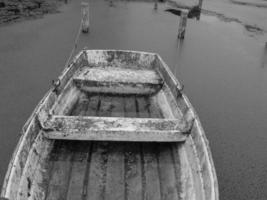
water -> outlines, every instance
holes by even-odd
[[[225,23],[212,16],[202,16],[200,21],[189,20],[185,39],[182,43],[177,40],[178,17],[163,11],[164,7],[160,4],[158,11],[153,10],[153,4],[149,3],[123,1],[119,3],[115,3],[115,7],[110,7],[107,1],[92,1],[91,6],[91,34],[81,36],[78,46],[78,50],[86,46],[91,49],[129,49],[158,52],[185,86],[185,91],[198,113],[209,140],[219,181],[221,199],[267,199],[267,193],[267,156],[267,137],[266,133],[267,125],[267,84],[266,49],[262,39],[264,35],[260,37],[247,33],[243,26],[235,22]],[[20,129],[38,102],[50,86],[50,81],[56,77],[62,69],[72,47],[80,17],[79,2],[72,1],[70,5],[64,8],[62,13],[47,16],[43,19],[29,21],[6,27],[1,27],[0,36],[0,87],[1,91],[0,110],[0,179],[2,182],[8,162],[19,137]]]

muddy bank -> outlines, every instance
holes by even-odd
[[[259,28],[257,24],[247,24],[246,22],[242,21],[238,18],[233,17],[229,17],[221,13],[215,12],[216,11],[202,9],[202,13],[205,15],[214,16],[218,18],[220,20],[224,22],[235,22],[241,25],[245,28],[245,30],[251,33],[253,33],[259,35],[259,34],[262,35],[267,33],[267,31],[260,27]]]
[[[239,5],[248,6],[256,7],[261,8],[267,8],[267,1],[265,0],[257,0],[253,1],[249,0],[230,0],[231,3]]]
[[[267,17],[266,12],[267,0],[205,0],[203,4],[203,15],[209,16],[213,16],[219,19],[220,21],[232,23],[236,23],[242,26],[245,33],[250,36],[265,41],[266,36],[267,32]]]
[[[58,7],[66,0],[22,0],[24,1],[18,0],[0,0],[0,24],[5,24],[16,21],[29,18],[34,18],[43,16],[45,14],[58,12]]]

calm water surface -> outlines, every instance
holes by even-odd
[[[85,46],[92,49],[130,49],[156,52],[160,54],[180,80],[185,86],[185,91],[198,113],[210,142],[219,182],[221,199],[249,200],[254,199],[267,199],[267,133],[267,76],[266,55],[264,43],[257,36],[253,37],[246,33],[242,26],[236,23],[227,23],[219,21],[216,17],[202,16],[200,21],[189,20],[185,39],[182,43],[177,40],[178,17],[164,12],[164,6],[160,6],[158,11],[153,11],[153,5],[148,3],[133,3],[125,2],[115,3],[115,7],[109,7],[106,1],[92,1],[91,6],[91,33],[87,35],[82,35],[77,49],[81,49]],[[63,13],[47,16],[43,19],[24,22],[14,25],[0,28],[0,86],[1,92],[0,109],[0,181],[2,182],[8,162],[19,137],[21,128],[38,102],[50,86],[50,81],[56,77],[62,69],[73,45],[74,38],[79,25],[80,11],[79,1],[73,1],[70,6],[63,8]]]

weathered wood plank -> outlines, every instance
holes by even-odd
[[[143,194],[143,184],[142,177],[143,173],[142,171],[141,150],[141,144],[139,143],[135,143],[131,142],[125,144],[125,195],[125,199],[130,200],[142,200]],[[124,103],[125,117],[137,117],[136,109],[135,100],[134,96],[129,96],[124,98]]]
[[[44,138],[41,133],[37,136],[37,137],[29,153],[25,167],[25,169],[21,178],[18,195],[16,199],[21,200],[29,199],[33,199],[37,196],[38,196],[40,200],[44,200],[45,196],[44,196],[46,188],[45,189],[45,184],[42,182],[46,182],[46,178],[45,174],[41,171],[46,169],[45,168],[46,163],[44,163],[44,160],[47,161],[48,156],[52,148],[52,146],[53,142]]]
[[[26,199],[31,200],[37,200],[35,199],[41,200],[45,200],[46,196],[46,192],[48,187],[49,179],[50,178],[49,169],[51,169],[51,162],[49,162],[49,160],[54,141],[48,140],[42,144],[45,146],[45,150],[42,150],[40,154],[39,165],[35,168],[36,172],[34,175],[34,177],[31,188],[31,196]]]
[[[106,188],[105,199],[114,200],[125,200],[125,190],[124,185],[125,187],[124,172],[124,144],[122,143],[116,143],[112,142],[114,143],[110,143],[109,153],[108,157],[107,168],[107,173]]]
[[[163,115],[158,104],[158,102],[152,100],[154,99],[150,97],[146,97],[145,100],[147,105],[147,109],[149,114],[149,117],[154,118],[163,118]]]
[[[93,95],[89,97],[89,101],[86,113],[85,115],[88,116],[96,116],[97,114],[98,107],[99,101],[99,96],[97,95]]]
[[[87,108],[89,103],[87,95],[83,93],[84,94],[81,94],[79,98],[75,104],[73,108],[73,110],[72,110],[70,115],[73,116],[81,115],[85,115]]]
[[[90,168],[88,180],[87,195],[87,199],[90,200],[104,200],[105,193],[105,189],[107,170],[108,150],[108,143],[106,142],[94,142],[90,164]]]
[[[22,129],[22,135],[15,149],[10,162],[7,169],[6,175],[4,179],[1,192],[1,196],[5,197],[9,199],[16,199],[20,182],[30,150],[40,130],[40,125],[36,113],[41,112],[39,111],[48,108],[54,103],[56,99],[56,95],[50,91],[49,91],[38,104],[37,106],[25,124]]]
[[[138,143],[126,143],[125,146],[125,199],[130,200],[142,200],[142,194],[143,190],[142,183],[142,173],[140,148],[140,144]]]
[[[46,200],[52,200],[65,199],[68,189],[70,175],[72,164],[71,165],[72,154],[69,148],[68,142],[65,141],[61,143],[60,147],[56,153],[58,154],[53,158],[53,167],[49,184]]]
[[[81,91],[76,88],[73,83],[68,83],[70,84],[67,84],[64,90],[58,97],[57,100],[53,106],[52,110],[56,113],[62,115],[70,115],[72,111],[74,106],[78,100],[79,96],[81,95]]]
[[[76,199],[80,200],[83,198],[84,194],[84,185],[86,181],[86,171],[88,166],[87,163],[88,159],[90,159],[90,155],[91,143],[83,142],[78,142],[76,141],[72,143],[73,149],[73,153],[74,155],[72,159],[72,170],[70,174],[70,178],[67,196],[66,200],[71,200]]]
[[[105,68],[84,68],[73,80],[76,85],[82,90],[92,92],[110,93],[131,94],[149,94],[157,92],[161,88],[163,84],[161,79],[159,75],[153,70],[142,70],[126,69],[110,67]]]
[[[181,166],[181,178],[180,176],[181,184],[181,196],[183,200],[195,200],[199,198],[202,199],[201,197],[202,193],[196,194],[195,188],[194,184],[195,185],[191,168],[191,164],[189,160],[188,160],[185,144],[179,148],[179,155],[181,163],[180,168]]]
[[[145,181],[144,188],[144,198],[142,199],[151,200],[161,200],[161,191],[159,175],[158,164],[156,153],[157,151],[157,144],[153,143],[149,144],[145,143],[142,146],[144,173],[144,183]]]
[[[171,146],[174,144],[164,143],[160,143],[158,147],[158,158],[159,170],[161,186],[161,193],[162,199],[167,200],[177,200],[178,198],[178,193],[176,185],[178,180],[176,180],[174,162],[173,163],[172,157]]]
[[[74,141],[72,144],[73,154],[74,154],[72,160],[72,170],[70,176],[69,186],[68,189],[67,200],[78,199],[82,199],[86,194],[85,189],[85,185],[87,185],[88,181],[87,177],[88,175],[88,171],[90,167],[88,160],[90,160],[91,152],[91,143]],[[80,97],[77,108],[73,114],[76,115],[83,116],[87,114],[89,105],[89,98],[87,94],[82,94]]]
[[[137,115],[137,116],[141,118],[149,118],[149,114],[147,102],[145,99],[146,98],[141,96],[135,98],[136,109]]]
[[[112,97],[111,97],[108,95],[103,95],[99,96],[98,108],[97,115],[98,116],[103,117],[103,116],[107,117],[111,116],[111,111],[113,107],[112,104],[111,99],[112,101]]]
[[[146,69],[140,70],[123,68],[109,67],[102,68],[100,67],[92,68],[86,67],[88,68],[83,68],[83,69],[79,74],[74,77],[74,81],[78,80],[83,81],[90,81],[107,82],[111,82],[132,83],[145,83],[158,84],[162,83],[162,81],[159,75],[153,70],[144,70]]]
[[[176,186],[179,199],[184,199],[184,189],[183,184],[181,179],[182,175],[181,163],[181,159],[179,154],[179,150],[183,143],[173,143],[171,146],[171,153],[172,159],[174,166],[176,182]]]
[[[182,120],[174,119],[163,119],[141,118],[127,118],[101,117],[85,117],[63,116],[53,116],[46,129],[52,131],[46,131],[45,136],[51,139],[60,139],[83,140],[103,140],[126,141],[184,141],[188,135],[192,122],[186,122]]]
[[[112,107],[111,116],[114,117],[124,117],[125,113],[124,112],[124,100],[122,96],[112,96],[111,103],[112,103]]]
[[[105,82],[93,81],[87,80],[89,81],[83,81],[76,79],[75,78],[75,82],[78,88],[86,92],[104,93],[125,94],[153,94],[157,92],[161,89],[162,85],[158,84],[142,83],[131,83],[111,82]]]
[[[160,109],[162,112],[163,117],[166,118],[175,118],[177,117],[173,114],[177,112],[175,109],[171,109],[175,107],[173,107],[169,104],[168,100],[171,100],[167,98],[169,97],[167,95],[166,97],[165,91],[164,93],[161,89],[161,91],[156,94],[158,95],[155,95],[152,99],[152,101],[156,102],[160,107]]]
[[[134,69],[138,70],[143,69],[153,69],[154,67],[155,54],[153,53],[144,52],[119,50],[86,50],[89,62],[90,62],[90,67],[110,67],[127,69]]]
[[[136,108],[135,97],[132,95],[128,96],[130,95],[124,97],[124,107],[125,117],[131,117],[129,118],[137,117]]]

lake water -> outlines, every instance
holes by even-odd
[[[260,35],[248,33],[241,24],[234,22],[225,23],[215,16],[202,15],[200,21],[189,20],[184,42],[177,41],[178,17],[164,12],[164,5],[160,5],[157,11],[153,10],[153,4],[149,3],[121,1],[115,3],[115,7],[110,7],[107,1],[91,1],[91,30],[90,34],[82,34],[78,46],[79,50],[86,46],[91,49],[125,49],[158,52],[185,86],[185,91],[198,113],[209,140],[218,177],[220,190],[220,199],[234,199],[238,200],[267,199],[267,131],[267,51],[265,47],[266,35]],[[80,16],[80,1],[73,1],[67,6],[62,8],[62,13],[49,15],[42,19],[22,22],[14,25],[5,26],[0,28],[0,86],[1,93],[0,106],[0,180],[2,182],[8,162],[20,135],[20,129],[38,102],[50,86],[50,82],[60,73],[71,50],[79,24]]]

